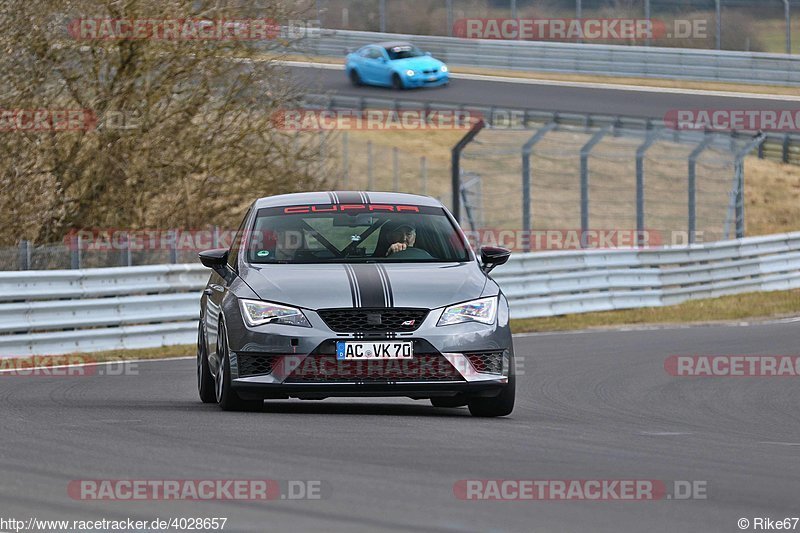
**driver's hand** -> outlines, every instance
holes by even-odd
[[[387,255],[390,255],[394,253],[402,251],[407,249],[407,244],[403,243],[394,243],[389,247]]]

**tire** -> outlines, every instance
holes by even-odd
[[[401,90],[405,89],[405,87],[401,78],[399,74],[395,73],[392,76],[392,85],[393,89],[397,90]]]
[[[233,390],[231,384],[229,351],[226,328],[221,321],[218,336],[218,352],[221,356],[220,362],[215,380],[215,400],[223,411],[253,411],[260,410],[263,406],[263,400],[245,400],[239,397],[237,393]]]
[[[509,415],[513,410],[515,402],[515,383],[514,362],[512,357],[508,383],[502,390],[500,394],[494,397],[480,397],[470,400],[468,406],[470,412],[473,416],[480,417],[497,417]]]
[[[215,380],[211,373],[207,357],[204,331],[202,318],[199,323],[197,345],[197,373],[198,391],[200,398],[203,403],[216,403],[215,386]]]
[[[352,84],[352,85],[357,87],[362,85],[363,84],[360,77],[358,73],[355,69],[351,69],[349,73],[349,78]]]
[[[430,398],[430,401],[433,406],[439,408],[455,408],[464,406],[468,404],[468,400],[465,399],[459,396],[455,396],[451,397],[436,397]]]

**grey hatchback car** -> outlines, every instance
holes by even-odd
[[[199,253],[201,262],[213,271],[201,299],[197,349],[197,379],[200,398],[225,410],[250,410],[262,408],[264,399],[391,396],[430,400],[435,407],[468,407],[473,416],[504,416],[512,413],[515,397],[514,355],[507,299],[488,272],[509,259],[509,250],[483,246],[478,260],[453,216],[439,201],[425,196],[383,192],[328,191],[280,195],[258,199],[251,205],[229,249],[215,249]]]

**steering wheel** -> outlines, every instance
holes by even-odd
[[[387,258],[388,259],[398,258],[403,259],[434,259],[432,255],[424,249],[420,248],[409,247],[404,250],[390,254]]]

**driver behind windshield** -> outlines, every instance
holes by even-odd
[[[389,247],[386,254],[387,257],[395,253],[414,247],[416,240],[416,230],[411,224],[404,223],[392,229],[389,233],[389,242],[392,243]]]

